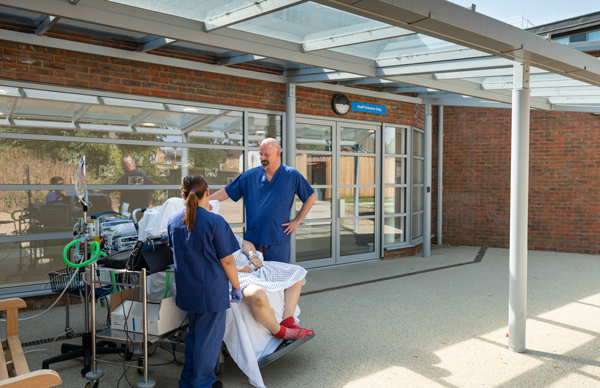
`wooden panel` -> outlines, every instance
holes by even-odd
[[[9,298],[11,299],[0,300],[0,311],[4,311],[9,309],[20,308],[24,308],[27,306],[25,302],[22,299],[18,298]]]
[[[25,375],[12,378],[8,381],[0,381],[0,387],[21,388],[47,388],[57,386],[62,384],[62,380],[56,371],[42,369],[37,371],[25,374]]]
[[[29,373],[29,369],[23,351],[19,338],[16,336],[8,336],[7,338],[9,350],[12,358],[15,372],[17,376],[23,375]]]
[[[0,351],[0,381],[7,379],[8,379],[8,371],[6,365],[6,361],[4,355],[4,353]]]

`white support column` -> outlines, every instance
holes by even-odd
[[[292,83],[287,83],[286,94],[286,122],[285,145],[285,155],[284,162],[287,166],[295,168],[296,166],[296,89],[296,85]],[[290,263],[296,263],[296,234],[295,232],[290,241]],[[296,211],[293,206],[290,216],[292,218],[296,216]]]
[[[431,257],[431,192],[432,170],[432,121],[431,104],[426,101],[425,106],[424,131],[424,194],[423,233],[423,257]]]
[[[443,127],[443,106],[439,106],[438,125],[438,164],[437,169],[438,175],[437,184],[438,188],[437,205],[437,245],[442,247],[442,209],[443,203],[442,199],[443,195],[443,142],[444,138]]]
[[[510,273],[509,282],[509,319],[508,332],[509,336],[508,345],[510,350],[517,352],[526,352],[527,279],[528,200],[529,148],[530,98],[529,80],[530,65],[518,63],[514,65],[512,104],[511,173],[510,222],[510,230],[509,269]]]
[[[185,147],[182,147],[181,160],[181,167],[182,179],[186,177],[189,173],[189,148]],[[188,142],[188,136],[186,135],[182,135],[182,143],[185,143],[184,144]]]

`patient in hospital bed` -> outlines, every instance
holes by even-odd
[[[251,243],[236,236],[240,245],[240,250],[233,253],[244,298],[241,304],[232,304],[226,315],[226,328],[223,340],[229,353],[239,367],[249,378],[250,384],[260,388],[265,387],[258,365],[258,361],[274,352],[284,339],[300,339],[314,332],[300,327],[298,317],[300,310],[297,304],[302,286],[305,282],[306,270],[300,266],[272,261],[263,262],[261,255]],[[140,239],[160,235],[166,233],[166,223],[172,213],[184,207],[186,202],[179,198],[170,198],[159,208],[149,209],[139,225]],[[155,302],[159,302],[164,292],[165,278],[164,273],[152,274],[149,283],[149,293],[154,289],[157,297]],[[251,267],[248,257],[251,249],[261,262],[252,256],[256,271]],[[214,213],[219,213],[219,201],[211,201]],[[174,284],[169,286],[168,296],[174,295],[175,289]],[[149,301],[153,300],[153,294],[148,294]],[[170,283],[174,283],[174,276],[171,276]],[[289,334],[281,336],[282,332]]]

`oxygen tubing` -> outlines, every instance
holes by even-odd
[[[81,240],[77,239],[68,243],[64,248],[62,254],[63,260],[69,267],[76,268],[80,268],[84,266],[94,262],[98,257],[101,253],[104,257],[106,254],[100,251],[100,246],[98,242],[94,241],[91,245],[91,253],[92,257],[88,260],[82,263],[77,264],[69,261],[67,257],[67,253],[71,246],[77,243],[78,245]]]

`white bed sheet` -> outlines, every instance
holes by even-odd
[[[273,353],[282,341],[276,338],[262,325],[254,319],[248,306],[242,303],[238,304],[232,303],[231,308],[226,311],[226,327],[224,340],[229,353],[240,368],[248,377],[251,384],[259,388],[265,388],[258,364],[259,360]],[[146,212],[139,224],[139,239],[167,234],[167,223],[171,214],[185,207],[185,201],[181,198],[170,198],[160,207],[153,208]],[[152,274],[149,279],[148,296],[149,301],[155,300],[160,301],[163,295],[166,277],[164,273]],[[284,309],[284,291],[266,292],[275,314],[277,321],[281,322]],[[174,285],[175,275],[170,276],[169,296],[174,295],[175,289]],[[220,201],[210,201],[215,213],[220,214]],[[297,306],[294,315],[297,321],[301,309]]]

